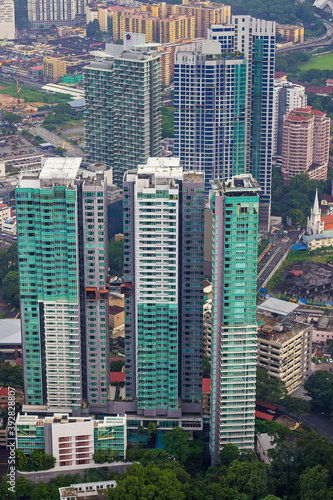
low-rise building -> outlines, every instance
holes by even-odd
[[[270,466],[271,460],[268,453],[270,449],[276,448],[274,443],[273,445],[274,437],[275,436],[271,436],[266,433],[258,433],[256,437],[255,448],[255,450],[257,454],[260,461]]]
[[[291,393],[301,386],[311,372],[312,340],[312,325],[299,321],[294,311],[299,305],[273,298],[270,298],[261,304],[257,309],[258,334],[257,343],[257,365],[266,371],[271,377],[280,379],[285,385],[288,393]]]
[[[117,485],[116,481],[112,480],[104,481],[87,483],[71,484],[70,486],[59,488],[60,500],[75,500],[80,498],[84,498],[88,497],[92,499],[96,498],[101,499],[101,494],[105,493],[108,488],[114,489]]]
[[[49,455],[53,455],[56,459],[56,467],[71,470],[81,466],[93,464],[93,454],[99,450],[108,450],[119,454],[120,458],[125,458],[127,445],[126,416],[106,416],[101,420],[90,417],[70,417],[68,413],[59,413],[41,418],[36,415],[21,414],[19,413],[16,420],[16,448],[27,454],[31,453],[34,449],[40,449]]]

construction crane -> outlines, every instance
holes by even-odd
[[[16,79],[17,87],[17,91],[18,105],[20,104],[20,98],[19,94],[21,90],[22,86],[19,87],[18,79]]]

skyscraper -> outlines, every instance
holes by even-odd
[[[272,157],[273,111],[273,98],[275,51],[275,33],[276,25],[275,21],[269,21],[238,15],[232,17],[232,26],[234,30],[234,45],[233,50],[244,54],[247,62],[246,109],[246,162],[250,172],[260,185],[260,205],[259,222],[262,228],[267,228],[269,223],[271,194]],[[224,44],[225,37],[231,38],[230,26],[219,25],[208,28],[208,39],[217,40]],[[220,28],[220,35],[217,33]]]
[[[124,181],[123,209],[124,213],[124,283],[121,288],[125,296],[125,319],[126,397],[137,402],[137,414],[147,416],[181,417],[182,413],[181,404],[198,403],[202,400],[202,332],[203,324],[202,309],[204,210],[204,185],[203,174],[194,172],[183,172],[178,158],[149,158],[148,163],[126,173]]]
[[[16,39],[15,28],[15,19],[14,4],[13,0],[0,0],[0,40],[9,39]]]
[[[230,53],[221,56],[221,44],[217,42],[200,42],[191,46],[184,46],[175,54],[175,155],[179,157],[185,169],[202,169],[205,173],[205,187],[208,194],[211,181],[216,178],[227,180],[233,175],[246,172],[245,155],[246,151],[245,147],[246,119],[245,105],[246,101],[246,60],[241,56]]]
[[[145,163],[149,156],[159,156],[161,147],[161,117],[160,113],[161,103],[161,72],[160,55],[153,51],[146,52],[135,50],[124,52],[120,55],[112,57],[109,61],[92,63],[84,69],[86,108],[85,126],[86,144],[86,156],[88,161],[105,163],[108,168],[113,168],[113,179],[116,184],[121,185],[123,178],[123,174],[129,169],[134,168],[140,163]]]
[[[283,119],[286,114],[297,108],[306,108],[307,104],[307,96],[305,92],[305,87],[287,81],[275,80],[274,85],[274,94],[273,137],[273,155],[281,158],[282,154],[283,130]]]
[[[267,229],[269,221],[271,192],[274,63],[275,43],[275,22],[261,20],[246,16],[232,16],[232,24],[212,25],[208,30],[208,40],[221,43],[219,58],[215,49],[209,50],[209,45],[204,43],[193,46],[184,46],[176,56],[175,65],[175,154],[180,157],[182,164],[187,165],[191,161],[194,150],[199,152],[192,168],[201,168],[205,173],[206,193],[209,189],[209,181],[216,177],[222,180],[243,172],[251,172],[260,184],[260,224]],[[236,162],[230,153],[235,146],[233,134],[236,134],[237,150],[241,155]],[[183,120],[182,116],[192,112],[195,127]],[[223,163],[214,171],[207,163],[210,159],[212,164],[218,162],[220,157]],[[206,61],[202,70],[200,53],[206,53]],[[245,155],[245,169],[240,169],[240,159]],[[228,166],[228,160],[230,166],[235,163],[235,170],[231,172]],[[190,91],[193,87],[197,89],[196,93]],[[192,86],[187,84],[193,79]],[[218,118],[223,115],[223,122]],[[206,137],[203,143],[202,136]]]
[[[103,173],[79,173],[80,158],[47,158],[40,174],[22,174],[16,190],[22,333],[23,344],[25,404],[45,405],[55,407],[79,408],[84,401],[101,406],[106,405],[109,371],[108,290],[107,273],[106,186]]]
[[[85,2],[82,0],[70,0],[61,2],[54,0],[28,0],[28,18],[33,27],[37,28],[41,26],[45,27],[51,27],[52,25],[59,26],[71,26],[75,25],[75,19],[77,16],[82,17],[85,13]]]
[[[254,440],[255,387],[256,373],[256,293],[258,236],[259,186],[249,173],[233,177],[226,184],[217,180],[213,182],[210,200],[213,220],[212,293],[211,386],[211,394],[210,451],[213,464],[217,462],[219,453],[225,444],[232,443],[241,448],[253,448]]]
[[[330,120],[323,111],[313,110],[310,105],[305,108],[301,109],[295,109],[288,114],[284,116],[283,125],[282,174],[284,184],[288,184],[291,178],[302,173],[306,173],[310,179],[323,180],[327,180],[327,172],[329,157],[330,127]]]

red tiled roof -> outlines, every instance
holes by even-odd
[[[120,382],[121,383],[125,382],[125,373],[121,372],[110,372],[110,382],[112,383],[116,383]]]
[[[255,417],[258,418],[265,420],[273,420],[273,415],[267,414],[256,410],[255,413]]]
[[[0,390],[0,396],[8,396],[8,387],[1,387]]]
[[[333,86],[322,87],[316,86],[310,86],[305,88],[306,92],[311,92],[317,94],[326,94],[326,95],[330,94],[333,90]]]
[[[203,393],[210,393],[210,378],[203,378],[202,381],[202,385]]]
[[[328,230],[333,228],[333,215],[328,215],[321,217],[321,221],[324,222],[324,230]]]
[[[327,78],[326,83],[332,84],[333,86],[333,79],[328,79]]]
[[[277,410],[277,406],[271,404],[267,402],[263,401],[259,399],[256,399],[256,404],[263,407],[274,410]]]
[[[300,276],[301,276],[305,273],[304,272],[303,270],[290,270],[289,273],[292,274],[297,277]]]
[[[274,76],[276,78],[281,78],[288,75],[286,74],[288,73],[286,73],[282,71],[275,71]]]
[[[43,70],[43,65],[35,65],[37,66],[33,66],[28,69],[32,70]]]
[[[311,110],[311,112],[313,115],[320,116],[324,116],[325,114],[325,113],[319,110]]]

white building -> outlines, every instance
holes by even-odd
[[[11,40],[16,38],[15,33],[15,21],[14,4],[14,0],[0,0],[0,40]]]
[[[282,153],[283,117],[295,108],[306,108],[307,104],[307,98],[304,87],[300,85],[297,85],[287,81],[283,81],[279,79],[275,79],[274,84],[274,93],[273,116],[273,156],[281,157]]]
[[[271,449],[275,448],[276,444],[273,444],[274,438],[274,436],[270,436],[266,433],[258,433],[256,437],[256,441],[255,450],[257,454],[260,461],[270,466],[271,460],[269,456],[267,452]]]
[[[67,487],[63,487],[59,489],[60,500],[74,500],[79,499],[83,497],[85,498],[91,496],[99,495],[109,488],[116,488],[117,484],[113,479],[108,481],[102,481],[98,482],[86,483],[73,484]]]
[[[307,234],[310,235],[314,235],[322,233],[324,230],[324,221],[321,221],[321,211],[319,206],[318,197],[318,190],[316,190],[316,192],[314,204],[313,208],[311,210],[311,214],[307,221]]]
[[[78,17],[84,16],[85,12],[84,8],[86,3],[82,0],[72,0],[60,2],[56,0],[28,0],[28,18],[32,25],[32,27],[41,27],[39,26],[50,27],[53,25],[60,26],[71,26],[75,25],[75,18]]]
[[[41,418],[36,415],[19,414],[16,419],[16,448],[28,455],[35,449],[40,449],[56,458],[55,467],[71,470],[76,467],[94,465],[93,454],[99,450],[116,453],[122,458],[126,458],[127,438],[126,416],[105,417],[101,420],[90,417],[72,417],[67,413],[57,413]]]

